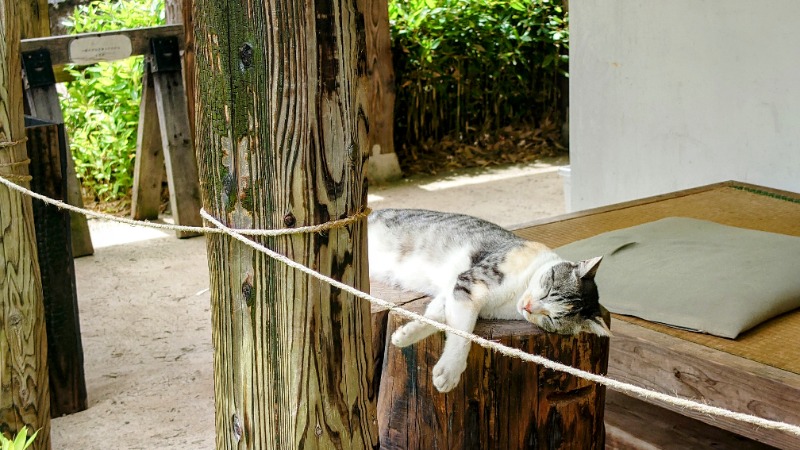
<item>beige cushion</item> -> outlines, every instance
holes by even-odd
[[[800,307],[800,237],[743,229],[694,219],[675,217],[602,234],[558,248],[556,252],[566,259],[575,261],[605,255],[596,278],[600,294],[600,302],[613,313],[636,316],[647,320],[696,331],[731,338],[777,315]]]

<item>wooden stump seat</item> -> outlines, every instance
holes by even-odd
[[[402,349],[387,343],[385,347],[378,404],[381,449],[488,449],[567,448],[595,449],[604,447],[604,415],[605,387],[472,345],[467,368],[458,386],[447,394],[440,393],[433,387],[431,372],[443,349],[444,333],[437,333],[413,345]],[[609,339],[583,333],[578,336],[564,336],[544,332],[526,321],[479,320],[474,333],[483,337],[594,373],[605,374],[607,370]],[[387,337],[406,321],[395,313],[389,313],[386,330]],[[405,308],[422,314],[429,299],[421,298],[405,304]]]

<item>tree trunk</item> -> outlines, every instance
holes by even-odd
[[[517,359],[504,356],[475,345],[471,349],[467,367],[458,386],[447,394],[440,394],[431,383],[431,372],[443,349],[444,334],[438,333],[404,349],[387,344],[382,377],[378,413],[382,449],[424,450],[443,449],[604,449],[604,409],[605,387]],[[609,340],[585,333],[575,336],[564,336],[544,332],[526,321],[479,320],[475,330],[477,335],[584,370],[603,375],[607,372]],[[386,334],[391,335],[405,320],[390,312]],[[405,308],[422,314],[429,298],[406,304]]]
[[[0,185],[0,395],[0,433],[11,434],[27,425],[29,430],[41,429],[32,449],[50,449],[50,418],[46,342],[41,281],[36,254],[35,233],[31,199]],[[24,142],[24,121],[22,101],[21,64],[19,50],[20,20],[17,0],[0,0],[0,174],[28,187],[27,151]]]
[[[358,213],[366,203],[366,186],[363,168],[367,153],[367,132],[363,17],[352,0],[280,1],[247,0],[225,4],[212,0],[196,0],[194,8],[198,99],[196,113],[197,144],[204,209],[234,228],[277,228],[318,224]],[[377,448],[377,437],[369,304],[289,268],[224,236],[209,236],[208,247],[212,297],[217,449],[246,448]],[[284,255],[358,288],[368,287],[366,256],[366,222],[357,223],[319,233],[258,240]]]

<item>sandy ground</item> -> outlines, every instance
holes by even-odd
[[[75,260],[89,405],[86,411],[52,420],[53,449],[214,449],[213,352],[211,341],[211,320],[205,242],[203,237],[180,240],[167,233],[90,220],[96,254]],[[556,168],[567,163],[566,159],[552,159],[531,165],[467,172],[434,178],[415,178],[384,186],[370,187],[370,207],[416,207],[473,214],[508,227],[564,212],[563,185]]]

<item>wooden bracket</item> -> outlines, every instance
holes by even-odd
[[[49,51],[45,49],[36,49],[22,53],[24,89],[25,90],[24,105],[26,113],[35,118],[57,124],[64,124],[63,116],[58,97]],[[86,217],[77,213],[70,213],[72,251],[73,257],[92,255],[94,251]],[[83,202],[80,183],[77,177],[72,156],[66,158],[67,195],[66,199],[69,204],[79,207],[83,207]]]
[[[166,173],[172,213],[176,225],[203,226],[199,212],[201,205],[198,169],[190,128],[186,96],[184,89],[178,42],[177,38],[152,38],[150,47],[152,51],[147,58],[143,80],[133,189],[132,214],[133,219],[156,219],[158,215],[162,182]],[[179,238],[195,236],[199,233],[176,232]]]
[[[22,58],[23,66],[23,73],[24,83],[28,86],[34,88],[44,87],[55,84],[56,82],[49,51],[46,49],[39,49],[34,51],[24,53]]]

